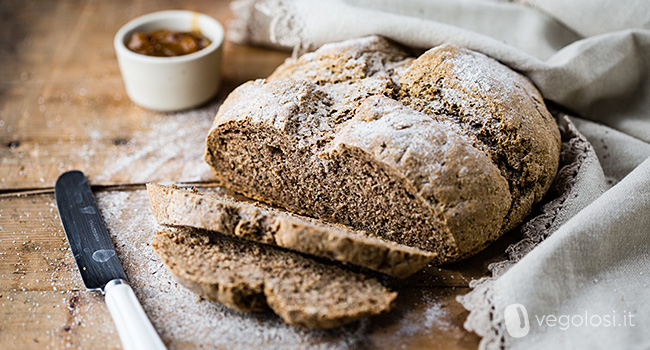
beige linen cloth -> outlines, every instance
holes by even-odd
[[[533,0],[522,2],[486,0],[294,0],[238,0],[231,5],[237,17],[229,26],[229,37],[232,41],[295,49],[299,52],[314,49],[325,43],[374,34],[379,34],[406,45],[423,49],[450,42],[487,54],[528,76],[547,99],[563,107],[579,119],[556,111],[563,134],[563,166],[552,190],[559,194],[541,208],[540,213],[522,226],[523,239],[508,248],[509,259],[491,266],[493,276],[472,282],[473,292],[458,299],[470,312],[464,327],[482,336],[481,348],[535,349],[560,348],[583,349],[650,349],[650,0]]]

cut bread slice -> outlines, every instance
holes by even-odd
[[[176,186],[166,186],[155,184],[146,184],[151,206],[151,210],[159,223],[163,225],[193,227],[236,236],[309,254],[360,266],[400,278],[404,278],[419,270],[435,257],[435,253],[407,246],[368,235],[362,231],[352,230],[341,225],[332,224],[253,203],[235,200],[224,196],[214,195],[183,189]]]
[[[208,300],[216,301],[239,311],[247,312],[271,309],[287,323],[312,328],[333,328],[372,315],[378,314],[389,310],[398,293],[389,290],[374,278],[339,267],[318,262],[302,255],[271,246],[214,233],[189,228],[163,229],[153,240],[153,248],[180,283]]]

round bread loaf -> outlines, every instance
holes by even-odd
[[[435,263],[446,263],[472,255],[521,222],[550,186],[557,170],[561,143],[559,131],[540,94],[528,79],[485,55],[451,45],[435,47],[416,58],[397,45],[377,35],[323,46],[319,50],[285,62],[267,79],[245,83],[230,94],[219,110],[207,140],[206,160],[224,186],[259,200],[308,216],[348,226],[403,244],[438,253]]]

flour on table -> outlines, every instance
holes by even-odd
[[[146,190],[102,192],[96,194],[101,211],[121,262],[137,296],[150,319],[170,349],[248,349],[253,348],[276,349],[343,349],[367,346],[373,348],[384,344],[373,344],[371,337],[373,318],[365,319],[351,325],[330,330],[310,330],[284,324],[279,318],[271,313],[257,313],[247,314],[234,311],[218,303],[204,300],[175,281],[151,247],[151,241],[156,232],[161,229],[150,212]],[[424,310],[416,313],[410,311],[398,320],[401,336],[411,336],[417,333],[426,333],[430,328],[438,326],[439,318],[445,316],[445,312],[434,298],[423,293],[418,300],[425,303]],[[419,316],[423,311],[425,318]]]
[[[103,171],[91,179],[94,183],[110,182],[133,183],[141,183],[163,179],[172,179],[178,181],[190,182],[213,179],[212,172],[203,159],[205,147],[205,138],[208,133],[219,104],[215,102],[211,105],[189,111],[171,114],[160,114],[152,121],[143,126],[141,131],[136,131],[126,142],[126,146],[120,147],[120,152],[116,152],[114,156],[105,158],[105,166],[100,167]]]

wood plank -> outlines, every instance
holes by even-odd
[[[74,262],[69,254],[69,249],[59,221],[53,194],[51,190],[45,190],[44,194],[28,195],[7,194],[0,198],[0,231],[7,233],[0,240],[0,248],[5,252],[3,260],[0,260],[0,271],[10,271],[13,265],[21,269],[11,272],[15,275],[11,282],[16,285],[21,274],[28,270],[32,273],[39,273],[34,278],[46,279],[54,269],[74,268]],[[505,235],[477,255],[464,261],[439,267],[430,266],[399,283],[413,287],[419,286],[452,287],[468,287],[470,281],[489,275],[488,265],[493,262],[503,260],[505,249],[520,237],[516,231]],[[137,186],[117,187],[129,192],[141,200],[140,206],[128,207],[137,211],[147,211],[148,202],[144,198],[143,186]],[[207,192],[220,192],[223,191],[209,184],[193,184]],[[103,190],[111,192],[110,187]]]
[[[0,199],[0,272],[3,282],[0,286],[0,291],[26,290],[31,291],[73,289],[83,287],[61,226],[53,194],[48,194],[6,196]],[[405,286],[412,287],[467,287],[470,281],[487,275],[486,265],[500,256],[501,246],[507,244],[499,242],[470,260],[440,267],[428,267],[408,279],[392,282],[397,287]],[[113,223],[107,221],[107,227],[112,234],[127,233],[131,226],[141,225],[155,231],[158,227],[153,221],[153,217],[149,212],[146,192],[142,186],[132,186],[130,190],[112,191],[103,191],[95,194],[99,198],[119,198],[119,203],[103,203],[111,208],[111,216],[118,212],[132,213]],[[141,241],[137,244],[147,244],[149,241]],[[154,232],[147,232],[150,237]],[[122,198],[128,195],[128,200]]]
[[[273,314],[240,314],[215,303],[204,301],[174,282],[149,245],[152,237],[159,228],[148,210],[148,199],[142,187],[134,186],[129,190],[95,192],[99,206],[128,277],[150,318],[170,348],[197,348],[213,341],[214,348],[226,347],[227,342],[240,336],[245,328],[248,339],[240,345],[250,348],[262,348],[272,334],[281,333],[285,337],[273,338],[271,343],[292,348],[296,339],[302,339],[302,346],[328,345],[335,348],[350,343],[378,348],[475,348],[479,338],[461,328],[467,313],[454,297],[469,292],[468,281],[486,275],[479,267],[483,262],[429,268],[406,281],[388,281],[400,294],[395,309],[389,313],[331,331],[310,331],[284,325]],[[0,198],[0,304],[4,321],[0,321],[0,341],[17,349],[43,348],[44,343],[56,348],[69,344],[85,347],[93,346],[100,342],[110,348],[119,346],[101,297],[85,290],[60,225],[52,193]],[[77,328],[70,333],[70,318],[77,320]],[[70,300],[78,297],[78,302],[69,308]],[[215,338],[214,332],[219,332],[219,339]]]
[[[13,291],[54,291],[78,289],[84,287],[77,272],[74,261],[60,223],[53,194],[36,196],[24,196],[0,199],[0,267],[0,292]]]
[[[100,294],[83,291],[35,291],[29,292],[3,292],[0,301],[3,316],[0,320],[0,342],[5,350],[30,350],[76,348],[122,349],[114,325]],[[297,329],[290,335],[305,337],[305,343],[319,341],[321,346],[341,347],[341,343],[358,348],[387,349],[465,349],[476,348],[478,337],[467,333],[461,327],[467,313],[455,302],[455,295],[467,292],[466,287],[423,292],[415,289],[403,292],[395,311],[360,324],[355,324],[332,331],[305,331]],[[197,343],[174,339],[173,335],[162,333],[162,337],[169,349],[195,349],[200,347]],[[298,344],[293,344],[281,339],[275,339],[265,344],[285,348],[296,348]],[[252,319],[269,323],[268,317],[264,315],[253,315]],[[401,303],[413,303],[415,307],[406,311],[401,308]],[[202,348],[231,349],[222,343]],[[231,318],[246,319],[248,315],[232,312]],[[242,330],[236,330],[237,335],[258,336]],[[256,338],[249,342],[264,343],[264,339]],[[208,303],[192,299],[191,303]],[[287,333],[283,326],[277,327]],[[227,338],[233,334],[222,334]]]
[[[99,349],[122,349],[116,330],[101,296],[94,293],[75,290],[63,291],[32,291],[0,292],[0,306],[2,310],[2,316],[0,320],[0,343],[3,349],[11,350],[34,349],[94,348]]]
[[[203,163],[203,142],[221,100],[235,87],[248,80],[267,76],[287,57],[288,53],[236,45],[226,41],[224,48],[223,86],[218,96],[205,106],[180,114],[158,113],[145,110],[131,103],[124,90],[112,44],[114,33],[128,20],[145,13],[172,8],[187,8],[210,14],[225,24],[231,15],[226,1],[193,0],[187,1],[134,2],[76,1],[42,2],[36,1],[8,1],[0,3],[0,11],[5,14],[0,29],[9,31],[1,39],[5,49],[0,52],[0,65],[3,69],[0,87],[0,191],[51,187],[59,174],[70,169],[83,169],[96,184],[132,183],[159,180],[195,181],[210,179],[212,174]]]

